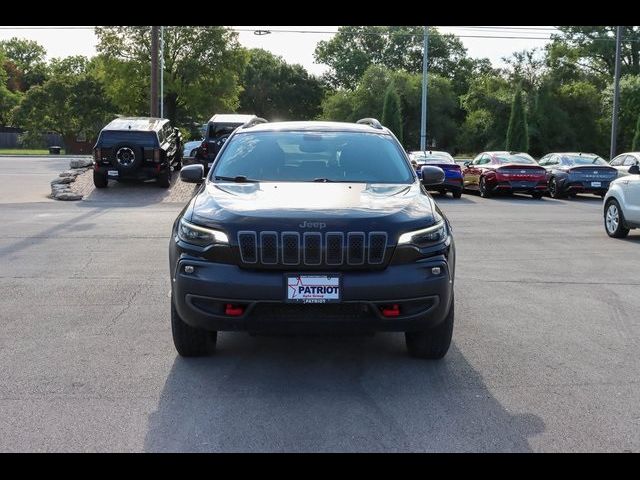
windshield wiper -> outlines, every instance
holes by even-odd
[[[250,179],[245,176],[240,175],[240,176],[231,177],[225,176],[215,176],[214,178],[217,180],[230,181],[238,183],[253,183],[258,182],[258,180]]]

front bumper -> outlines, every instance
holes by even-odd
[[[406,331],[427,329],[441,322],[447,315],[452,297],[453,280],[447,259],[441,255],[410,264],[392,265],[381,271],[338,271],[342,278],[342,298],[340,303],[322,304],[293,304],[285,302],[285,289],[284,274],[297,272],[246,270],[234,265],[215,263],[184,256],[174,264],[172,275],[172,296],[177,312],[185,323],[198,328],[219,331],[255,331],[274,330],[282,332],[305,331]],[[381,306],[399,304],[400,316],[384,317]],[[243,313],[239,316],[224,315],[226,303],[242,307]],[[195,267],[191,275],[183,272],[186,265]],[[440,267],[440,274],[432,274],[433,267]]]

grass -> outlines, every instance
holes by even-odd
[[[49,155],[49,149],[0,149],[0,155]],[[60,153],[61,155],[65,154],[65,150],[61,149]]]

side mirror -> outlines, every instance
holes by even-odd
[[[467,166],[471,165],[472,162],[470,161],[466,161],[462,164],[466,167],[469,167]]]
[[[445,178],[445,174],[444,170],[438,167],[434,166],[428,166],[426,165],[421,167],[420,172],[421,179],[424,186],[429,186],[438,185],[444,182]]]
[[[184,166],[180,171],[180,178],[183,182],[188,183],[202,183],[204,175],[204,169],[203,165],[199,164],[194,164],[192,165]]]
[[[638,165],[634,165],[630,167],[628,171],[629,174],[636,174],[634,175],[640,174],[640,166]]]

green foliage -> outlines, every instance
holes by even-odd
[[[45,59],[46,51],[41,45],[32,40],[21,39],[14,37],[9,40],[0,41],[0,51],[5,55],[5,71],[11,74],[11,81],[14,85],[16,90],[24,92],[36,85],[41,85],[48,77],[47,67]]]
[[[372,65],[379,65],[394,71],[400,70],[410,73],[418,73],[422,70],[423,52],[423,27],[415,26],[342,26],[331,40],[319,42],[314,53],[315,62],[327,64],[331,68],[325,79],[333,88],[355,89],[366,71]],[[448,77],[454,74],[460,61],[466,57],[466,50],[458,38],[450,34],[442,35],[433,26],[429,31],[429,50],[428,65],[431,72]]]
[[[392,81],[385,91],[383,103],[382,119],[381,120],[383,125],[389,128],[395,135],[402,144],[402,116],[400,104],[400,98]]]
[[[400,109],[402,116],[402,135],[403,143],[406,148],[418,149],[420,141],[419,135],[421,108],[422,78],[421,74],[412,74],[402,71],[393,71],[374,64],[367,69],[355,91],[339,90],[335,93],[328,95],[322,103],[323,111],[321,118],[330,120],[353,121],[366,117],[383,118],[383,99],[387,90],[392,83],[400,99]],[[459,108],[452,81],[434,74],[429,76],[428,91],[428,142],[434,142],[439,147],[454,149],[457,127],[456,118]]]
[[[471,81],[468,92],[461,96],[461,105],[467,114],[459,132],[457,146],[460,151],[471,152],[478,152],[486,150],[503,150],[505,143],[505,134],[507,130],[513,96],[512,84],[502,76],[489,74],[476,77]]]
[[[238,43],[236,33],[224,27],[214,26],[174,26],[164,28],[164,115],[176,123],[188,123],[209,118],[213,112],[235,111],[239,105],[238,97],[241,89],[239,82],[249,55]],[[150,27],[138,26],[122,26],[118,27],[95,27],[98,39],[97,50],[101,57],[99,63],[108,93],[120,111],[127,114],[148,115],[149,110],[151,34]]]
[[[554,40],[548,48],[554,62],[566,63],[595,75],[611,78],[614,74],[615,66],[616,42],[615,43],[616,26],[562,26],[558,27],[562,33],[553,36]],[[624,26],[622,28],[621,59],[622,75],[627,74],[640,75],[640,26]]]
[[[619,114],[618,121],[618,131],[617,146],[618,151],[625,151],[629,150],[632,144],[635,133],[636,120],[640,114],[640,75],[624,75],[620,80]],[[611,128],[611,116],[613,101],[613,82],[608,87],[604,96],[603,105],[603,113],[606,117],[602,120],[609,132]]]
[[[522,95],[522,90],[519,86],[515,93],[512,105],[510,118],[506,136],[506,149],[512,151],[518,151],[527,152],[529,148],[529,139],[525,108]]]
[[[21,93],[13,91],[9,88],[9,75],[7,71],[0,67],[0,126],[8,125],[10,121],[10,112],[19,102],[21,98]],[[4,65],[6,61],[6,58],[0,49],[0,66]]]
[[[636,151],[640,148],[640,115],[639,113],[636,128],[631,150]]]
[[[240,111],[250,113],[269,119],[292,120],[308,120],[317,117],[321,111],[320,106],[324,93],[322,83],[316,77],[312,76],[300,65],[289,65],[281,58],[261,49],[252,49],[250,53],[249,63],[245,69],[242,81],[244,89],[240,95]]]
[[[74,68],[60,67],[56,75],[48,79],[44,84],[32,87],[25,95],[19,106],[14,109],[13,116],[15,123],[26,129],[31,136],[48,131],[60,133],[64,137],[68,138],[80,135],[90,139],[95,138],[104,124],[111,120],[115,114],[115,107],[108,99],[103,84],[91,75],[87,69],[88,61],[77,58],[72,61],[63,63]],[[84,64],[85,68],[77,67]]]

